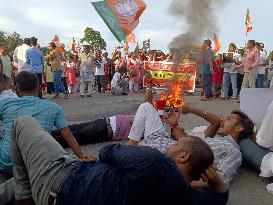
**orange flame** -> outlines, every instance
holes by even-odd
[[[184,101],[182,97],[183,93],[183,88],[182,84],[178,81],[174,81],[171,85],[170,91],[166,94],[162,95],[161,98],[162,99],[166,101],[166,106],[170,107],[179,108],[183,107],[184,103]]]

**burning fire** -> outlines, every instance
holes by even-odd
[[[160,99],[166,101],[166,106],[169,107],[179,108],[183,107],[184,103],[184,101],[182,97],[183,93],[183,88],[182,84],[178,81],[174,81],[171,86],[170,91],[166,94],[162,95]]]

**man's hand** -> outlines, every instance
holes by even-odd
[[[85,155],[85,154],[81,157],[79,158],[83,161],[89,161],[95,160],[99,159],[95,156],[89,155]]]
[[[184,114],[185,115],[189,113],[190,113],[190,106],[186,104],[184,104],[184,106],[180,109],[180,113]]]
[[[212,165],[207,169],[205,171],[201,176],[203,181],[208,183],[209,186],[212,191],[218,193],[224,193],[228,190],[227,189],[224,183],[220,178],[217,173],[216,170],[215,166]]]
[[[172,113],[171,111],[169,115],[168,113],[168,119],[167,117],[166,121],[171,127],[177,125],[178,125],[178,121],[180,116],[180,112],[176,112],[172,111]]]

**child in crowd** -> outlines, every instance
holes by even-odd
[[[49,62],[47,62],[45,63],[44,72],[46,82],[47,92],[49,94],[53,94],[55,90],[54,87],[54,82],[53,84],[54,78],[54,72],[53,74],[51,66]]]
[[[69,58],[68,59],[64,66],[64,73],[66,77],[66,82],[68,87],[68,91],[71,95],[72,94],[74,90],[74,86],[76,82],[76,75],[77,69],[77,65],[73,60],[73,56],[71,55],[67,57]]]

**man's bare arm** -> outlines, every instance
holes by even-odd
[[[91,155],[90,157],[83,154],[83,152],[82,152],[80,147],[77,141],[73,135],[68,127],[60,129],[60,131],[62,136],[65,140],[74,153],[79,159],[86,160],[92,160],[92,159]]]

